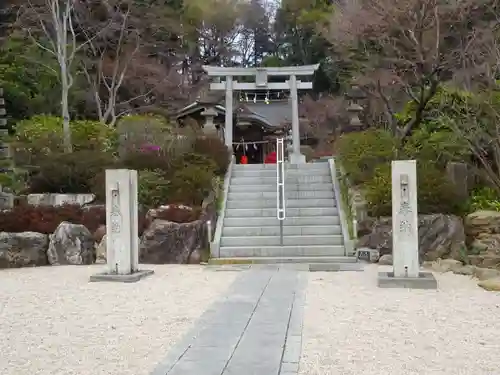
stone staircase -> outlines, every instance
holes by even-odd
[[[280,223],[277,218],[276,165],[232,165],[224,214],[221,219],[219,234],[221,238],[216,238],[216,244],[212,249],[211,263],[219,264],[250,263],[302,263],[317,264],[317,269],[326,268],[326,264],[343,264],[339,268],[349,268],[348,264],[356,263],[356,259],[346,250],[343,230],[329,162],[294,165],[287,164],[285,174],[286,217],[283,223],[283,247],[280,243]]]

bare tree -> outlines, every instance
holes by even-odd
[[[345,124],[348,122],[346,112],[347,104],[343,98],[325,96],[316,101],[312,97],[306,96],[301,103],[299,108],[301,117],[308,121],[301,125],[304,132],[318,140],[318,149],[331,147],[330,142],[334,136],[340,132]]]
[[[126,5],[122,13],[122,6],[108,7],[108,16],[112,21],[106,26],[106,32],[100,32],[101,25],[96,26],[93,22],[82,22],[85,28],[84,34],[88,42],[87,54],[88,58],[82,59],[82,70],[89,84],[95,104],[97,114],[100,121],[111,126],[115,124],[121,113],[117,113],[119,105],[124,103],[119,103],[119,91],[123,84],[129,67],[140,48],[140,38],[138,30],[129,26],[130,7]],[[96,32],[101,34],[99,38],[94,38]],[[113,44],[110,39],[116,40]]]
[[[90,7],[79,13],[79,24],[83,34],[88,42],[85,49],[85,56],[81,61],[81,67],[89,85],[89,90],[99,121],[113,127],[119,118],[128,113],[141,111],[159,106],[171,109],[179,102],[185,105],[185,101],[198,86],[187,79],[184,67],[185,59],[175,36],[181,30],[166,18],[163,19],[163,40],[168,34],[173,41],[171,45],[164,45],[152,31],[151,25],[162,24],[156,13],[161,11],[153,7],[145,9],[126,2],[109,0],[101,3],[107,5],[100,9],[98,17]]]
[[[349,2],[334,13],[330,37],[331,42],[345,52],[358,67],[358,84],[383,103],[387,119],[393,132],[403,139],[411,133],[422,121],[428,105],[442,83],[450,79],[455,71],[460,70],[462,57],[457,52],[462,42],[468,40],[471,44],[470,31],[464,26],[468,20],[469,11],[473,5],[471,1],[446,2],[439,0],[366,0],[368,1]],[[398,123],[395,114],[399,108],[394,108],[395,99],[401,99],[401,92],[414,103],[413,116],[402,124]]]
[[[65,152],[71,152],[72,148],[69,107],[69,92],[74,83],[73,72],[73,67],[78,51],[89,41],[79,42],[77,36],[74,25],[75,0],[27,0],[28,5],[21,8],[20,17],[24,29],[30,38],[36,46],[54,56],[58,64],[58,72],[56,72],[61,84],[61,115],[63,119],[63,139]]]

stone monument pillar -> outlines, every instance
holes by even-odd
[[[380,272],[378,282],[379,287],[396,287],[426,289],[433,289],[437,288],[437,283],[432,273],[420,272],[419,255],[418,215],[417,198],[417,183],[416,160],[410,160],[406,161],[392,161],[392,229],[393,251],[393,272]]]
[[[90,281],[111,281],[134,282],[153,273],[151,270],[139,270],[138,266],[139,254],[138,225],[138,203],[137,180],[137,170],[118,169],[116,170],[106,170],[106,227],[107,269],[105,273],[95,275],[91,276]]]

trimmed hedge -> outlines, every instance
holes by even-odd
[[[396,145],[395,140],[390,133],[384,130],[375,129],[371,129],[366,131],[344,134],[339,138],[335,144],[338,157],[351,183],[356,185],[365,182],[371,178],[377,166],[381,164],[387,163],[393,160]]]
[[[47,234],[53,233],[60,223],[64,221],[70,222],[76,224],[82,224],[86,226],[89,231],[94,232],[101,225],[106,224],[106,215],[105,208],[101,206],[97,206],[84,208],[78,205],[46,206],[35,206],[26,204],[17,206],[10,210],[0,212],[0,231],[11,232],[22,232],[29,231]]]
[[[367,131],[345,134],[336,143],[339,160],[349,180],[361,188],[367,203],[368,213],[373,216],[392,216],[391,189],[391,161],[395,159],[397,141],[388,131],[377,129],[372,129]],[[428,133],[426,138],[422,132],[417,131],[413,138],[409,139],[398,158],[403,160],[409,158],[417,160],[418,205],[418,213],[427,214],[431,213],[462,214],[465,209],[465,203],[458,200],[444,170],[445,160],[450,160],[452,155],[463,155],[460,149],[449,146],[448,137],[439,135],[435,133]],[[440,142],[446,143],[446,147],[440,144]]]
[[[444,213],[449,214],[462,214],[465,208],[464,203],[459,201],[450,182],[442,171],[437,168],[432,164],[426,163],[417,163],[418,212],[421,214]],[[363,186],[364,196],[367,203],[369,215],[376,217],[392,215],[392,207],[391,168],[389,164],[384,164],[377,167],[374,172],[373,178],[367,181]]]
[[[46,206],[35,206],[26,204],[17,206],[10,210],[0,211],[0,231],[17,233],[29,231],[47,234],[52,234],[63,220],[64,221],[84,225],[92,234],[102,225],[106,225],[106,214],[105,207],[98,205],[94,206],[82,207],[78,205]],[[165,209],[157,210],[155,214],[155,218],[181,223],[187,223],[198,219],[201,214],[201,208],[196,208],[189,210],[177,205],[170,205]],[[148,223],[145,216],[145,212],[139,212],[139,235],[142,235],[143,231]]]

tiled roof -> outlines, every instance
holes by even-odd
[[[256,116],[265,119],[267,123],[271,124],[274,127],[281,127],[291,123],[292,111],[291,101],[290,103],[287,99],[286,101],[274,101],[267,104],[264,102],[259,102],[255,103],[251,102],[245,102],[239,107],[247,110],[252,113]]]

